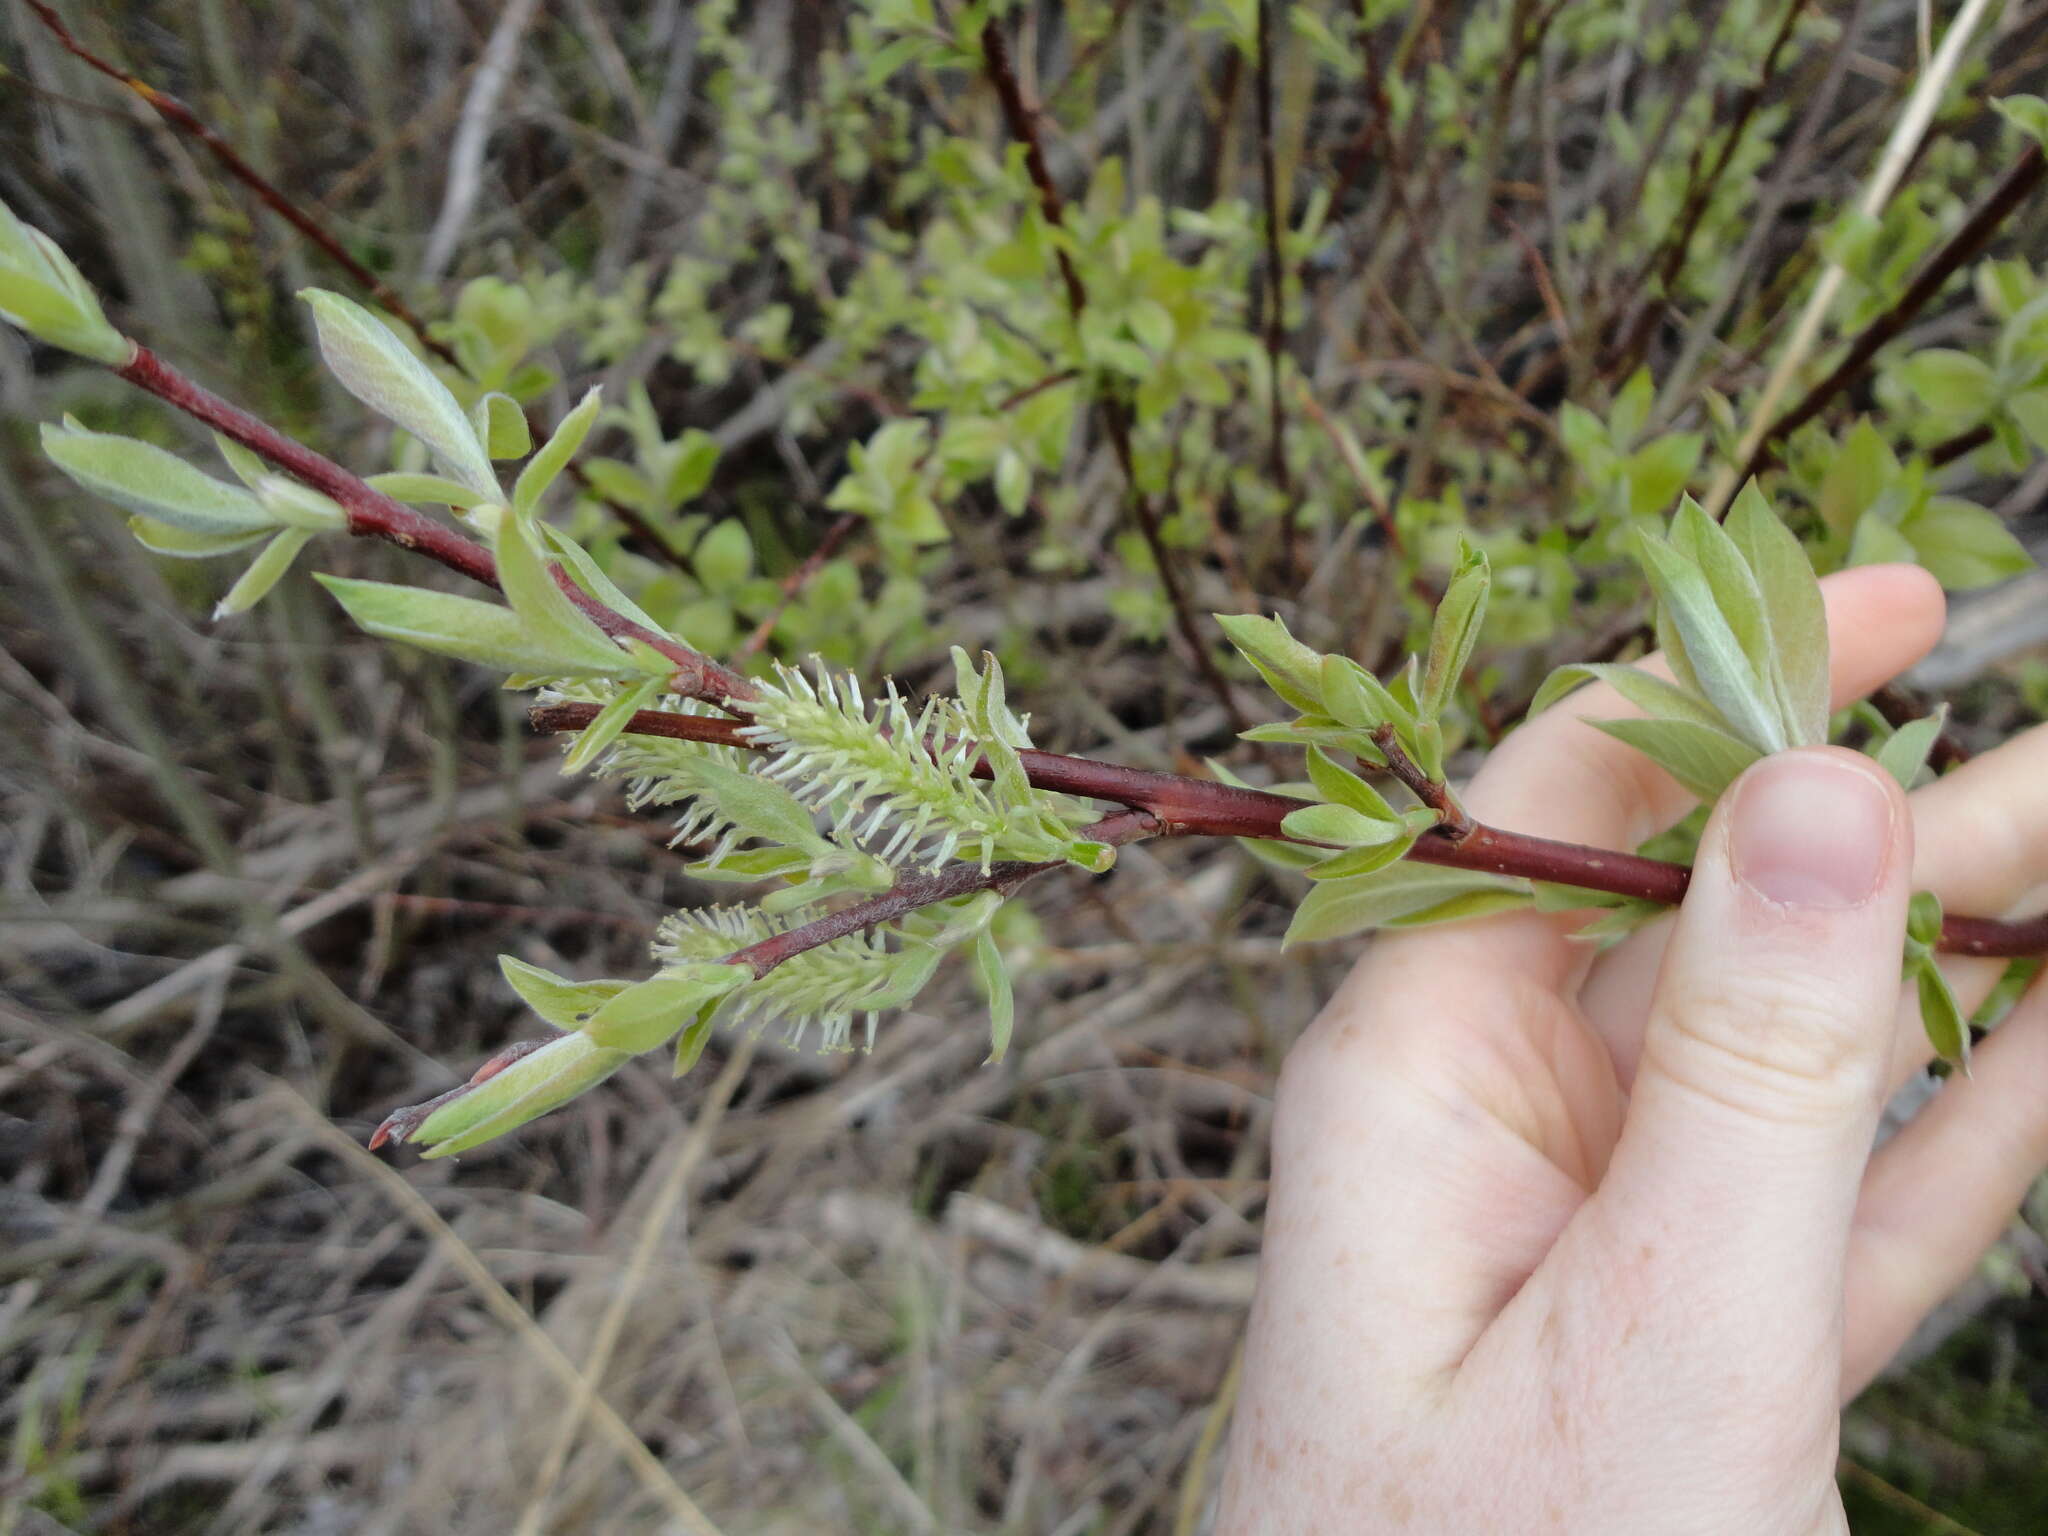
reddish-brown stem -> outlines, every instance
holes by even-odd
[[[339,504],[347,515],[350,534],[376,538],[422,554],[483,584],[498,586],[493,556],[474,540],[376,490],[352,473],[185,377],[139,344],[129,362],[114,370],[117,375],[245,447]],[[558,565],[553,572],[563,591],[609,635],[642,640],[676,665],[675,690],[715,702],[742,701],[755,695],[748,679],[672,639],[627,620],[582,590]]]
[[[1285,270],[1281,246],[1282,197],[1278,179],[1273,117],[1274,99],[1272,69],[1273,0],[1257,0],[1257,52],[1254,95],[1265,220],[1266,291],[1264,297],[1263,341],[1269,368],[1269,472],[1285,505],[1282,532],[1282,558],[1287,563],[1296,559],[1298,506],[1294,497],[1285,458],[1284,419],[1280,393],[1284,338]]]
[[[1228,683],[1203,640],[1191,602],[1161,537],[1159,513],[1138,483],[1128,409],[1115,395],[1103,394],[1098,400],[1105,428],[1126,484],[1131,507],[1174,613],[1176,625],[1201,675],[1219,700],[1234,730],[1242,732],[1248,725]],[[1064,204],[1045,159],[1035,110],[1026,102],[999,23],[991,19],[983,29],[982,42],[986,71],[1001,103],[1010,135],[1024,147],[1026,168],[1039,197],[1041,212],[1049,224],[1063,224]],[[1071,316],[1078,320],[1087,303],[1087,290],[1065,247],[1054,250]]]
[[[1019,753],[1028,778],[1036,787],[1117,804],[1150,814],[1161,833],[1294,841],[1281,828],[1286,815],[1301,808],[1301,800],[1260,790],[1038,751]],[[1407,856],[1420,862],[1563,885],[1671,905],[1682,900],[1690,877],[1688,866],[1641,855],[1563,842],[1475,823],[1459,838],[1436,831],[1419,838]],[[1951,952],[1997,958],[2048,953],[2048,914],[2014,921],[1951,916],[1944,919],[1941,948]],[[629,720],[628,732],[754,749],[738,722],[644,711]],[[536,709],[531,717],[537,730],[581,730],[598,712],[593,704],[566,704]],[[987,765],[978,763],[973,771],[986,777]]]
[[[1464,843],[1478,828],[1443,780],[1433,778],[1418,765],[1402,746],[1394,727],[1390,724],[1377,727],[1371,736],[1386,760],[1388,771],[1425,805],[1440,816],[1437,831],[1444,839],[1454,844]]]
[[[237,150],[178,98],[158,90],[139,77],[97,56],[78,42],[52,8],[40,0],[27,0],[28,6],[63,47],[89,67],[122,85],[155,111],[170,127],[200,142],[231,177],[245,186],[265,205],[308,239],[385,309],[411,329],[425,348],[451,367],[461,368],[455,354],[446,344],[430,336],[423,321],[390,286],[355,259],[329,231],[247,163]]]
[[[843,514],[830,526],[818,545],[783,581],[779,598],[771,612],[762,619],[736,652],[736,659],[742,660],[758,653],[765,647],[788,606],[831,557],[859,523],[859,515],[851,512]]]
[[[1818,415],[1827,403],[1857,380],[1882,346],[1898,336],[1962,266],[1979,256],[2001,226],[2048,174],[2048,160],[2039,144],[2030,144],[1960,227],[1924,265],[1900,297],[1865,327],[1833,370],[1771,424],[1738,478],[1745,480],[1774,463],[1777,443]]]
[[[1645,264],[1628,290],[1637,297],[1637,310],[1614,351],[1615,360],[1605,372],[1616,379],[1632,371],[1650,337],[1657,314],[1688,259],[1691,242],[1742,139],[1775,76],[1780,55],[1792,35],[1796,21],[1805,8],[1804,0],[1790,0],[1756,79],[1744,92],[1729,122],[1713,164],[1704,176],[1699,175],[1697,151],[1689,177],[1685,200],[1663,245]]]
[[[729,954],[721,963],[748,965],[758,979],[796,955],[901,917],[912,911],[955,897],[993,890],[1008,895],[1031,878],[1065,866],[1061,862],[1000,861],[984,869],[971,863],[948,865],[936,871],[908,876],[888,891]],[[1077,831],[1075,837],[1118,846],[1162,831],[1156,818],[1143,811],[1125,810]]]

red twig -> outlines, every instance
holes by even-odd
[[[132,359],[115,373],[247,448],[332,499],[346,511],[352,535],[377,538],[420,553],[475,580],[496,587],[498,574],[491,554],[472,539],[374,489],[358,477],[183,376],[147,349],[138,346]],[[553,572],[563,591],[609,635],[640,639],[676,664],[676,691],[715,702],[742,701],[755,695],[748,679],[672,639],[634,624],[584,592],[558,565]]]
[[[1038,751],[1019,753],[1028,778],[1037,787],[1118,804],[1150,814],[1164,833],[1295,841],[1282,830],[1283,818],[1303,805],[1299,799],[1205,780]],[[1458,809],[1470,828],[1457,836],[1448,829],[1422,836],[1406,856],[1419,862],[1558,884],[1672,905],[1683,899],[1691,872],[1687,866],[1631,853],[1561,842],[1472,822]],[[1999,958],[2048,952],[2048,914],[2015,921],[1950,916],[1944,919],[1941,948],[1952,952]],[[642,711],[628,723],[628,732],[755,749],[738,722]],[[593,704],[566,704],[534,710],[534,727],[546,731],[579,730],[598,712]],[[988,776],[986,764],[976,764],[976,776]]]
[[[142,79],[96,55],[76,40],[51,6],[39,0],[25,0],[32,11],[68,52],[96,71],[122,85],[151,108],[171,127],[201,143],[231,177],[245,186],[267,207],[295,228],[344,271],[382,307],[410,328],[424,347],[451,367],[461,368],[455,354],[446,344],[430,336],[422,320],[389,285],[354,258],[329,231],[247,163],[233,146],[178,98],[155,88]]]
[[[1922,266],[1918,274],[1895,302],[1863,328],[1836,367],[1771,424],[1738,478],[1738,484],[1768,467],[1777,457],[1774,446],[1820,413],[1826,404],[1860,377],[1880,348],[1900,334],[1960,268],[1980,255],[2000,227],[2048,175],[2048,160],[2039,144],[2030,144],[1959,228]]]
[[[858,513],[844,513],[830,526],[818,545],[783,581],[780,596],[772,611],[763,618],[738,649],[736,659],[751,657],[764,648],[788,606],[831,557],[859,523]]]

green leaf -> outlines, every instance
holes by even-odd
[[[603,1002],[583,1024],[581,1033],[600,1046],[630,1053],[645,1052],[664,1044],[680,1030],[697,1021],[729,993],[755,979],[752,969],[747,965],[700,962],[673,966]]]
[[[593,387],[563,419],[546,442],[523,469],[515,482],[512,505],[515,511],[523,514],[534,507],[573,457],[587,436],[601,409],[601,388]]]
[[[133,354],[133,344],[106,322],[96,295],[61,249],[42,232],[20,222],[5,204],[0,202],[0,317],[47,343],[110,366],[124,366]]]
[[[691,555],[691,561],[699,580],[708,592],[728,593],[751,576],[754,563],[753,542],[744,523],[736,517],[719,521],[703,535]]]
[[[531,518],[508,514],[499,520],[494,546],[499,582],[507,600],[534,640],[560,659],[575,662],[584,672],[621,673],[636,670],[625,655],[569,597],[557,584]]]
[[[1762,755],[1751,745],[1718,728],[1687,720],[1664,719],[1660,720],[1615,719],[1590,722],[1599,729],[1649,756],[1691,793],[1710,803],[1736,778]]]
[[[1324,713],[1321,695],[1321,656],[1293,637],[1282,620],[1254,615],[1217,615],[1213,615],[1228,639],[1284,702],[1305,713]]]
[[[1604,682],[1652,719],[1678,719],[1718,728],[1726,728],[1719,715],[1691,693],[1638,667],[1619,663],[1581,663],[1565,665],[1555,669],[1539,690],[1529,709],[1532,716],[1551,705],[1587,680]]]
[[[563,771],[569,773],[581,771],[620,736],[635,713],[649,704],[667,688],[666,678],[650,676],[616,694],[582,731],[564,760]]]
[[[197,533],[138,514],[129,519],[128,526],[132,534],[142,546],[157,555],[183,559],[205,558],[238,551],[262,541],[271,530],[266,529],[224,534],[207,534]]]
[[[692,427],[677,442],[674,461],[662,488],[663,509],[672,510],[696,498],[710,483],[721,454],[719,442],[713,435]]]
[[[1944,703],[1932,714],[1898,728],[1875,754],[1877,762],[1887,770],[1904,789],[1910,791],[1926,769],[1928,757],[1946,722],[1949,707]]]
[[[1961,423],[1975,423],[1988,414],[1998,401],[1999,388],[1996,376],[1987,364],[1970,354],[1953,349],[1931,348],[1913,354],[1895,366],[1894,374],[1934,415]]]
[[[1827,469],[1818,494],[1818,510],[1827,528],[1838,537],[1849,535],[1866,512],[1898,478],[1900,467],[1896,457],[1867,417],[1858,420]]]
[[[1374,846],[1404,837],[1405,829],[1400,821],[1377,819],[1340,804],[1320,804],[1292,812],[1283,819],[1282,829],[1288,836],[1299,840],[1341,847]]]
[[[1473,908],[1525,904],[1534,898],[1529,883],[1480,873],[1401,861],[1374,874],[1316,883],[1298,909],[1283,942],[1285,946],[1345,936],[1370,928],[1408,921],[1431,920],[1444,909],[1453,909],[1452,915],[1481,915]]]
[[[1968,1025],[1945,976],[1934,959],[1928,955],[1913,968],[1925,1036],[1938,1056],[1967,1073],[1970,1067],[1970,1037]]]
[[[1943,917],[1942,903],[1937,895],[1930,891],[1914,892],[1910,899],[1907,926],[1908,941],[1922,952],[1931,952],[1939,942]]]
[[[403,472],[389,472],[368,477],[366,483],[396,500],[407,503],[445,505],[465,510],[499,499],[496,494],[486,496],[453,480],[431,474]]]
[[[1316,862],[1304,869],[1310,880],[1344,879],[1370,874],[1402,859],[1414,845],[1418,833],[1404,827],[1395,829],[1396,836],[1376,845],[1356,846]]]
[[[997,457],[993,479],[997,498],[1006,513],[1014,517],[1022,514],[1028,507],[1032,484],[1032,476],[1027,462],[1016,449],[1005,447]]]
[[[531,431],[522,409],[509,395],[493,390],[482,395],[471,409],[470,418],[477,437],[483,443],[490,458],[500,460],[525,457],[532,449]]]
[[[261,480],[275,473],[268,462],[247,448],[215,431],[212,435],[217,448],[231,469],[246,487],[254,491]]]
[[[1921,558],[1920,553],[1895,524],[1889,521],[1878,511],[1862,517],[1856,525],[1845,564],[1851,567],[1887,563],[1919,564]]]
[[[274,474],[261,476],[254,486],[258,499],[276,524],[310,533],[347,531],[348,515],[339,503],[321,493],[283,476]]]
[[[1762,751],[1779,751],[1787,745],[1773,697],[1752,666],[1742,642],[1721,609],[1705,572],[1656,535],[1643,530],[1637,537],[1637,547],[1646,572],[1702,695],[1719,711],[1731,729]]]
[[[246,611],[254,606],[269,592],[288,570],[293,561],[312,535],[303,528],[287,528],[277,534],[216,605],[213,616],[216,620]]]
[[[1307,754],[1307,768],[1316,791],[1326,802],[1347,807],[1369,818],[1395,823],[1399,818],[1385,799],[1363,779],[1343,768],[1319,747],[1311,746]]]
[[[978,981],[990,1004],[991,1049],[983,1064],[992,1065],[1002,1061],[1012,1037],[1015,1014],[1014,992],[1000,949],[990,932],[984,930],[975,938],[974,963]]]
[[[2028,440],[2037,451],[2048,453],[2048,389],[2037,388],[2020,392],[2006,399],[2005,407]]]
[[[629,1052],[605,1048],[580,1032],[564,1034],[517,1060],[433,1112],[407,1139],[432,1148],[423,1155],[431,1159],[463,1152],[502,1135],[599,1085],[632,1058]]]
[[[1993,108],[2019,131],[2040,146],[2048,147],[2048,101],[2037,95],[2017,94],[1991,101]]]
[[[612,674],[626,669],[627,657],[614,648],[614,659],[601,666],[561,654],[532,634],[519,615],[506,607],[465,597],[406,586],[316,574],[315,578],[334,595],[357,625],[371,634],[510,672],[551,678]]]
[[[509,955],[499,956],[500,971],[517,994],[540,1017],[559,1030],[577,1030],[590,1013],[634,984],[628,981],[612,979],[574,982]]]
[[[43,425],[42,448],[64,473],[82,487],[127,510],[196,535],[236,535],[277,527],[277,521],[251,491],[214,479],[173,454],[139,440],[72,427]]]
[[[1788,735],[1794,745],[1825,745],[1830,702],[1830,653],[1826,612],[1819,585],[1803,546],[1777,516],[1752,479],[1737,496],[1725,525],[1730,538],[1756,579],[1768,617],[1771,650],[1784,690]]]
[[[536,521],[536,526],[552,552],[586,591],[606,607],[652,633],[664,635],[667,631],[619,589],[580,545],[550,524]]]
[[[1323,710],[1342,724],[1367,731],[1388,724],[1411,730],[1415,723],[1413,714],[1371,673],[1347,656],[1333,655],[1322,658],[1319,681]]]
[[[417,437],[451,476],[491,500],[503,495],[483,442],[449,390],[391,329],[360,305],[336,293],[310,287],[300,292],[313,311],[322,357],[345,389],[359,401]]]
[[[1926,568],[1949,590],[1968,590],[1997,583],[2033,568],[2032,557],[1993,511],[1959,498],[1935,495],[1903,521],[1900,530]]]
[[[1629,509],[1632,515],[1644,516],[1659,512],[1684,490],[1701,457],[1705,440],[1700,433],[1674,433],[1658,438],[1638,449],[1625,461],[1623,472],[1629,487]]]
[[[1434,616],[1419,704],[1420,715],[1431,720],[1440,716],[1462,677],[1483,626],[1491,578],[1490,567],[1483,551],[1467,546]]]

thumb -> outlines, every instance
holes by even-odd
[[[1621,1233],[1658,1233],[1671,1251],[1657,1255],[1694,1281],[1716,1272],[1779,1318],[1837,1319],[1847,1235],[1880,1108],[1898,992],[1911,854],[1911,816],[1894,781],[1867,758],[1823,747],[1781,754],[1753,766],[1726,794],[1710,819],[1656,987],[1627,1119],[1599,1197]]]

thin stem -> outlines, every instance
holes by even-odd
[[[815,549],[784,579],[777,603],[748,636],[735,654],[735,659],[742,660],[759,653],[767,644],[780,620],[793,600],[833,555],[860,522],[859,514],[849,512],[842,514],[829,528]]]
[[[1034,877],[1065,866],[1063,862],[1000,861],[984,869],[972,863],[950,865],[934,872],[909,876],[885,892],[728,954],[720,963],[748,965],[758,979],[795,956],[843,937],[895,920],[915,910],[964,895],[993,890],[1006,896]],[[1147,812],[1128,810],[1108,816],[1076,833],[1078,838],[1119,846],[1163,831],[1158,819]]]
[[[1439,817],[1438,834],[1453,843],[1463,843],[1478,829],[1443,779],[1430,777],[1413,759],[1400,744],[1395,728],[1391,724],[1378,727],[1372,732],[1373,741],[1386,759],[1389,771],[1424,805],[1437,812]]]
[[[246,186],[262,203],[307,238],[382,307],[410,328],[425,349],[458,371],[461,367],[452,349],[429,334],[423,321],[390,286],[355,259],[332,233],[254,169],[232,145],[175,96],[158,90],[139,77],[94,54],[75,39],[51,6],[39,0],[25,0],[32,11],[68,52],[96,71],[122,85],[151,108],[171,127],[201,143],[231,177]]]
[[[114,373],[254,452],[339,504],[347,515],[350,534],[380,539],[419,553],[486,585],[498,586],[495,560],[481,544],[378,491],[345,469],[187,378],[139,344],[129,361]],[[748,679],[673,639],[631,622],[588,594],[558,565],[551,568],[559,587],[608,635],[642,640],[676,665],[674,691],[714,702],[744,701],[756,695]]]
[[[1130,504],[1175,616],[1176,625],[1205,681],[1216,695],[1236,732],[1249,726],[1228,683],[1203,640],[1191,602],[1162,539],[1159,514],[1137,480],[1129,413],[1122,400],[1105,392],[1097,400],[1112,447],[1126,483]],[[1038,194],[1042,214],[1049,224],[1063,225],[1064,202],[1050,174],[1038,128],[1038,114],[1026,101],[999,22],[992,20],[985,25],[981,38],[986,72],[998,96],[1011,137],[1024,147],[1026,169]],[[1066,293],[1068,312],[1077,321],[1088,303],[1087,289],[1065,247],[1056,247],[1055,256]]]
[[[1269,428],[1269,463],[1272,479],[1285,504],[1282,537],[1283,561],[1296,560],[1298,510],[1285,458],[1284,423],[1280,384],[1285,343],[1284,324],[1285,271],[1281,247],[1281,201],[1274,136],[1274,96],[1272,63],[1273,0],[1257,0],[1257,52],[1254,93],[1265,220],[1266,291],[1264,297],[1263,341],[1268,360]]]
[[[1980,255],[2002,225],[2048,174],[2048,160],[2039,144],[2030,144],[1975,210],[1923,266],[1910,285],[1889,308],[1866,325],[1834,369],[1771,425],[1743,468],[1739,481],[1761,472],[1775,460],[1775,444],[1818,415],[1828,402],[1858,379],[1881,348],[1898,335],[1940,291],[1960,268]]]
[[[1028,779],[1036,787],[1124,805],[1154,817],[1162,834],[1223,836],[1294,842],[1282,829],[1283,818],[1303,805],[1299,799],[1207,780],[1025,749],[1019,755]],[[1474,822],[1457,838],[1438,833],[1419,838],[1406,856],[1419,862],[1575,887],[1670,905],[1682,900],[1692,871],[1685,865],[1631,853],[1557,841]],[[1950,952],[1991,957],[2014,957],[2048,952],[2048,914],[2014,921],[1945,916],[1940,947]],[[627,733],[702,741],[757,751],[737,722],[643,710],[628,722]],[[536,730],[581,730],[599,711],[594,704],[563,704],[533,711]],[[987,763],[976,762],[973,773],[988,777]]]

